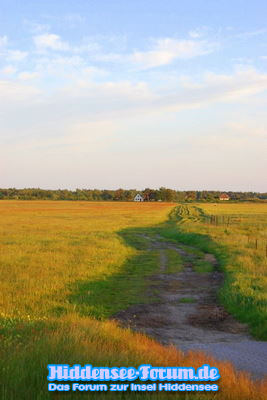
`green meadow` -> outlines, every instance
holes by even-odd
[[[220,301],[230,313],[249,325],[252,335],[259,339],[267,340],[267,204],[233,203],[211,203],[213,204],[180,205],[173,213],[173,224],[167,226],[163,233],[167,237],[186,244],[190,244],[205,252],[214,254],[218,259],[221,269],[224,273],[224,284],[220,291],[219,296]],[[203,263],[195,267],[200,271],[209,271],[210,265]]]

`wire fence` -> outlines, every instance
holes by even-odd
[[[204,220],[204,223],[213,225],[218,226],[223,226],[227,227],[235,225],[239,225],[246,222],[246,217],[238,215],[205,215],[203,216]],[[244,235],[246,238],[247,242],[247,246],[256,250],[263,251],[264,251],[265,255],[266,258],[267,256],[267,239],[257,237],[253,235]]]

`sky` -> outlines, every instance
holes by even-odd
[[[0,187],[37,187],[54,189],[97,188],[102,189],[159,187],[164,186],[179,190],[267,191],[267,0],[82,0],[38,0],[0,0]]]

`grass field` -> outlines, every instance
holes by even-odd
[[[251,327],[259,337],[265,336],[260,327],[264,312],[263,276],[266,272],[264,265],[264,253],[254,249],[245,241],[246,233],[264,238],[263,230],[266,222],[266,206],[226,205],[201,205],[205,213],[219,213],[245,215],[243,225],[215,226],[204,222],[198,208],[184,206],[174,210],[175,204],[157,203],[107,203],[31,201],[0,201],[0,210],[1,322],[1,398],[6,400],[17,399],[47,399],[53,396],[47,393],[47,364],[90,364],[98,366],[137,366],[143,363],[166,366],[174,365],[199,367],[204,363],[210,363],[219,368],[221,375],[219,393],[200,396],[196,394],[183,396],[187,399],[211,398],[222,399],[264,399],[266,394],[266,382],[257,385],[243,374],[236,373],[229,364],[211,360],[201,354],[190,354],[186,356],[172,347],[164,347],[149,338],[118,327],[115,322],[106,319],[114,313],[142,300],[147,277],[157,272],[159,267],[159,256],[157,251],[146,251],[146,240],[139,234],[147,231],[153,233],[159,232],[167,237],[187,243],[192,243],[202,251],[207,248],[218,256],[227,277],[221,296],[223,302],[238,315],[236,304],[241,301],[240,310],[249,311]],[[169,254],[169,274],[176,268],[183,268],[170,250]],[[79,398],[82,394],[58,395],[63,398]],[[143,393],[130,396],[136,398],[143,398],[147,396]],[[127,398],[130,394],[117,394],[116,398]],[[163,398],[170,396],[161,394],[152,397]],[[99,394],[92,393],[91,398],[100,398]],[[251,294],[249,304],[247,291]],[[258,313],[257,306],[263,304]]]
[[[158,224],[166,219],[171,206],[167,204],[156,204],[152,207],[148,204],[143,204],[141,213],[139,204],[133,203],[42,202],[11,202],[0,202],[1,231],[0,231],[2,279],[0,312],[3,317],[36,320],[71,312],[75,312],[77,302],[88,293],[84,293],[84,282],[93,282],[96,288],[92,288],[92,292],[97,291],[97,286],[105,284],[109,277],[117,276],[121,270],[126,268],[125,263],[136,255],[141,256],[138,264],[143,266],[141,274],[135,272],[136,286],[142,285],[142,275],[148,273],[154,265],[153,255],[147,256],[137,252],[133,247],[127,246],[118,232],[128,227],[148,226],[152,224]],[[89,314],[100,314],[99,303],[109,303],[97,293],[97,298],[92,300],[93,293],[90,293],[90,301],[87,310]],[[132,283],[125,279],[121,288],[124,292],[120,301],[121,306],[125,297],[125,305],[133,300],[131,296]],[[118,293],[117,288],[118,282],[114,282],[114,297]],[[134,272],[129,265],[130,273]]]
[[[176,219],[172,227],[166,227],[164,234],[176,240],[193,245],[204,251],[216,254],[220,262],[221,267],[225,274],[225,281],[220,293],[220,299],[227,309],[240,320],[249,324],[252,333],[256,338],[267,340],[267,256],[266,252],[267,238],[267,204],[229,203],[215,204],[199,204],[190,206],[184,205],[179,207],[175,212]],[[219,216],[211,221],[209,216]]]
[[[213,233],[210,232],[210,228],[205,232],[213,238],[216,242],[220,242],[227,247],[227,254],[229,254],[225,268],[226,274],[226,279],[225,284],[221,291],[221,299],[229,311],[241,320],[248,323],[251,329],[251,333],[258,338],[267,340],[267,204],[231,204],[225,205],[221,204],[212,206],[204,205],[202,208],[205,212],[210,213],[230,216],[230,223],[226,226],[226,221],[219,226],[213,227]]]

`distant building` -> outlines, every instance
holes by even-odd
[[[134,201],[137,202],[143,202],[144,200],[144,199],[139,193],[134,197]]]
[[[219,198],[221,201],[226,201],[230,199],[229,195],[225,194],[227,193],[222,193]]]

